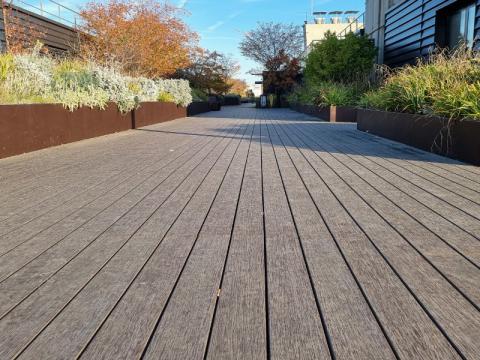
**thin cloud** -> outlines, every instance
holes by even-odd
[[[209,32],[212,32],[219,28],[220,27],[226,22],[222,21],[217,21],[217,22],[207,28],[208,33]]]
[[[220,20],[216,22],[208,27],[207,28],[207,32],[212,32],[216,30],[225,24],[227,21]],[[239,16],[242,12],[238,11],[231,14],[227,17],[228,20],[232,20]]]

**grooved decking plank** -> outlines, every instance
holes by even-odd
[[[247,161],[232,238],[230,250],[224,272],[223,284],[213,322],[207,356],[211,359],[233,359],[238,358],[240,354],[245,359],[267,359],[267,336],[265,292],[264,235],[263,221],[261,164],[260,133],[260,127],[256,125],[253,134],[253,139]]]
[[[189,190],[191,193],[200,180],[196,175],[205,173],[214,160],[212,156],[219,154],[226,145],[222,139],[218,139],[206,148],[207,153],[201,152],[186,166],[165,182],[162,187],[141,202],[129,215],[118,222],[106,232],[90,247],[79,257],[70,262],[50,279],[38,290],[19,304],[0,321],[0,355],[7,357],[12,355],[24,348],[54,317],[61,313],[64,306],[76,296],[96,275],[100,271],[110,264],[109,260],[117,259],[110,267],[115,266],[122,268],[118,273],[106,273],[118,276],[112,285],[129,280],[124,255],[122,263],[118,263],[118,254],[131,254],[136,250],[137,256],[131,257],[128,270],[135,271],[142,255],[146,258],[148,250],[154,247],[156,238],[150,237],[150,246],[143,246],[131,241],[131,237],[138,233],[153,214],[167,224],[172,223],[181,209],[174,205],[182,201],[188,201]],[[167,231],[166,227],[158,230]],[[30,319],[26,323],[23,319]]]
[[[428,152],[416,149],[404,144],[396,142],[363,132],[359,132],[359,137],[363,137],[364,141],[373,141],[386,146],[392,146],[393,142],[398,148],[415,149],[415,156],[408,157],[409,161],[421,166],[428,166],[429,171],[434,169],[434,168],[443,173],[451,174],[453,176],[468,179],[473,183],[479,183],[480,181],[479,177],[480,171],[476,166],[467,164],[456,160],[444,157]]]
[[[21,358],[51,357],[60,351],[63,358],[71,358],[79,353],[112,310],[112,321],[116,327],[110,334],[114,336],[116,343],[112,344],[115,351],[113,358],[123,357],[127,359],[139,357],[161,310],[196,238],[196,234],[203,222],[209,207],[238,145],[238,140],[224,139],[219,147],[199,166],[198,171],[188,178],[186,185],[165,203],[164,211],[157,211],[123,249],[112,260],[79,294],[62,312],[26,349]]]
[[[47,267],[59,266],[59,262],[54,260],[62,257],[68,259],[70,253],[78,251],[91,238],[87,236],[89,229],[95,230],[95,234],[99,234],[126,212],[138,201],[151,191],[179,166],[185,163],[208,142],[214,139],[200,138],[193,144],[182,144],[181,148],[174,152],[166,151],[166,156],[154,166],[150,166],[142,172],[135,173],[133,177],[124,183],[110,190],[81,211],[74,219],[70,218],[45,231],[43,231],[19,246],[2,258],[0,265],[0,282],[37,257],[42,256],[40,263],[47,264]],[[38,259],[35,264],[29,264],[30,269],[35,268],[31,273],[41,273],[45,277],[52,272],[38,266]],[[109,217],[113,220],[108,222]]]
[[[395,164],[392,163],[381,157],[381,151],[376,155],[372,155],[370,150],[366,151],[362,148],[371,149],[374,145],[367,143],[360,143],[357,141],[352,141],[350,137],[343,137],[339,138],[337,134],[332,134],[333,138],[338,140],[342,139],[343,144],[349,144],[353,151],[357,152],[360,151],[361,155],[372,162],[375,167],[379,167],[386,171],[391,173],[390,177],[397,183],[405,187],[413,188],[415,192],[420,194],[424,197],[428,197],[432,198],[435,205],[435,209],[442,208],[453,208],[467,219],[465,222],[474,228],[468,230],[475,232],[473,233],[480,238],[480,205],[469,199],[466,196],[462,197],[452,192],[437,185],[428,182],[416,175],[409,172]]]
[[[156,164],[159,160],[168,155],[171,150],[180,149],[183,145],[194,141],[191,137],[181,135],[175,136],[169,136],[166,140],[160,134],[155,142],[151,141],[144,141],[145,149],[141,150],[131,149],[125,154],[116,157],[111,161],[118,164],[119,170],[105,177],[103,168],[93,172],[102,174],[96,176],[92,182],[89,178],[85,178],[80,182],[81,186],[75,187],[75,182],[65,188],[56,185],[54,193],[44,200],[38,203],[30,199],[31,203],[26,208],[22,208],[14,214],[0,222],[0,235],[10,232],[55,209],[71,201],[76,201],[81,195],[93,192],[97,188],[108,186],[110,184],[113,188],[113,182],[118,181],[121,177],[125,178],[133,175]],[[138,156],[138,150],[142,155],[143,161],[139,163],[135,160]],[[48,181],[53,182],[54,179],[49,177]],[[92,172],[92,167],[87,170]]]
[[[309,150],[302,150],[307,158],[316,168],[325,182],[343,205],[379,250],[405,282],[411,290],[444,330],[452,341],[466,357],[471,357],[480,352],[480,345],[474,340],[480,338],[480,312],[469,302],[428,263],[391,228],[388,223],[377,214],[363,201],[330,169],[316,156]],[[292,136],[297,139],[297,143],[311,145],[312,141],[304,136],[300,141],[296,133]]]
[[[268,131],[263,121],[261,127],[262,164],[264,201],[265,230],[268,295],[268,310],[271,358],[278,359],[291,359],[304,358],[327,359],[331,358],[330,352],[322,324],[321,317],[315,301],[314,291],[311,285],[300,246],[297,232],[290,212],[274,154]]]
[[[168,144],[168,135],[163,133],[151,133],[152,137],[138,131],[130,131],[131,137],[117,133],[118,141],[113,141],[116,137],[103,139],[102,147],[92,154],[87,151],[78,153],[82,156],[76,161],[72,160],[65,166],[54,171],[41,172],[41,176],[35,174],[24,181],[18,181],[18,190],[11,189],[11,186],[4,186],[5,191],[0,194],[3,198],[0,207],[0,215],[9,217],[14,214],[12,209],[30,208],[34,205],[42,205],[46,203],[54,202],[57,196],[61,198],[68,198],[69,194],[74,193],[86,188],[90,178],[94,179],[102,176],[105,180],[106,169],[111,168],[111,172],[120,171],[124,168],[135,164],[134,159],[140,152],[145,160],[157,154],[158,150]],[[96,143],[100,139],[86,140]],[[139,136],[143,137],[143,141],[139,141]],[[46,149],[53,152],[54,149]]]
[[[412,166],[408,166],[405,160],[397,158],[402,157],[402,152],[395,150],[392,146],[388,147],[381,147],[376,144],[365,142],[355,136],[349,136],[347,140],[355,146],[359,144],[359,149],[361,149],[365,156],[377,160],[379,164],[392,171],[400,177],[408,181],[457,207],[473,214],[480,219],[480,193],[469,189],[437,176],[432,175],[426,176],[424,171],[421,171]]]
[[[303,156],[300,149],[288,148],[289,153],[297,166],[318,207],[324,211],[324,218],[332,232],[352,270],[359,281],[376,314],[400,357],[411,359],[440,358],[451,359],[460,357],[448,341],[431,320],[384,259],[326,186],[314,169]],[[289,148],[298,146],[296,141],[293,142],[281,132],[282,137]]]
[[[39,216],[60,206],[64,203],[75,198],[97,186],[115,181],[118,176],[128,171],[133,172],[137,169],[142,169],[155,163],[155,159],[169,152],[170,148],[175,146],[180,140],[187,141],[194,140],[190,137],[181,135],[170,136],[157,132],[143,133],[143,141],[138,141],[138,137],[133,132],[132,137],[137,139],[140,146],[127,144],[117,151],[112,151],[112,155],[106,156],[100,154],[91,156],[92,161],[97,160],[92,164],[84,167],[83,172],[79,175],[80,179],[70,177],[71,170],[61,172],[57,174],[48,173],[36,181],[40,183],[46,182],[48,186],[44,192],[39,184],[35,189],[26,190],[26,195],[20,197],[5,190],[10,199],[6,199],[0,207],[0,211],[4,219],[0,223],[0,235]],[[136,161],[138,154],[142,154],[143,162]],[[173,141],[176,136],[177,142]]]
[[[204,150],[199,150],[197,158],[188,158],[191,154],[186,154],[187,158],[176,164],[171,164],[158,176],[136,188],[104,213],[96,217],[90,222],[70,235],[59,244],[51,249],[0,284],[1,293],[0,314],[2,314],[54,275],[73,259],[81,255],[83,251],[90,251],[89,247],[97,247],[97,251],[102,242],[108,242],[109,237],[122,229],[128,234],[130,226],[140,226],[141,222],[158,206],[157,202],[163,201],[177,185],[177,181],[181,181],[192,169],[196,164],[211,148],[205,146],[211,141],[205,141]],[[121,245],[122,238],[118,238],[118,245],[114,242],[109,244],[114,248]],[[107,248],[105,251],[114,251]]]
[[[310,152],[306,157],[317,167],[317,171],[321,173],[324,180],[330,187],[337,197],[351,214],[376,246],[388,260],[392,266],[439,324],[464,355],[470,357],[480,352],[480,344],[474,342],[480,337],[480,312],[470,303],[428,263],[392,229],[386,221],[382,219],[369,207],[330,169],[318,157],[314,157]],[[308,137],[303,137],[301,141],[311,146],[312,142]],[[470,269],[471,274],[478,274],[478,270]]]
[[[155,358],[160,354],[167,359],[202,359],[206,350],[210,327],[217,298],[224,262],[227,255],[229,241],[234,220],[235,212],[253,128],[249,126],[239,147],[223,183],[201,230],[197,242],[168,304],[162,315],[149,344],[145,352],[145,359]],[[185,323],[190,325],[185,329]]]
[[[274,147],[290,204],[309,267],[328,331],[330,335],[334,355],[340,359],[394,359],[395,356],[387,340],[342,256],[338,249],[336,244],[288,155],[274,125],[269,124],[268,126],[273,143],[280,145]]]
[[[270,135],[274,143],[281,145],[274,148],[296,224],[310,270],[312,278],[332,344],[333,353],[337,358],[374,359],[391,359],[396,358],[389,344],[349,270],[325,224],[286,151],[274,125],[269,124]]]
[[[319,133],[315,133],[316,145],[330,149],[330,155],[353,172],[363,181],[370,184],[374,184],[375,189],[394,204],[399,208],[412,217],[416,221],[445,242],[454,248],[473,263],[480,266],[480,242],[471,235],[467,233],[457,226],[433,211],[415,198],[397,188],[368,167],[368,163],[363,164],[360,157],[352,154],[348,147],[345,147],[341,144],[331,142],[328,137],[324,137]],[[394,212],[392,219],[392,223],[397,217],[404,218],[402,212]],[[423,235],[423,229],[417,229],[418,233]],[[415,224],[410,226],[416,228]]]
[[[375,181],[368,183],[350,170],[345,164],[337,160],[333,153],[335,149],[323,138],[314,138],[302,131],[300,126],[291,129],[307,143],[311,149],[315,150],[321,160],[347,185],[369,206],[391,226],[408,241],[445,276],[454,284],[475,304],[480,304],[480,269],[452,249],[426,228],[423,227],[405,212],[399,211],[394,202],[389,201],[380,193],[375,190],[379,184]],[[476,241],[471,248],[474,257],[480,255],[480,242]]]
[[[418,201],[444,218],[476,238],[478,240],[480,240],[480,222],[468,213],[425,191],[421,188],[411,183],[406,181],[400,177],[394,172],[380,165],[370,157],[362,155],[356,148],[349,144],[347,139],[344,139],[343,144],[348,149],[349,153],[354,159],[389,183]]]

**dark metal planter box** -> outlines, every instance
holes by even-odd
[[[67,110],[58,104],[31,104],[26,105],[0,105],[0,158],[7,157],[63,144],[131,129],[131,113],[121,114],[115,104],[109,104],[105,110],[92,109],[84,107],[72,112]]]
[[[326,121],[333,122],[356,122],[357,114],[357,109],[353,107],[339,106],[322,107],[313,105],[291,105],[291,108],[296,111],[313,116]]]
[[[209,102],[207,101],[200,101],[196,102],[192,102],[187,108],[187,116],[193,116],[204,113],[209,112],[210,110]]]
[[[427,151],[432,152],[477,165],[480,165],[480,121],[470,120],[455,121],[450,129],[450,137],[448,137],[447,131],[448,119],[437,117],[400,113],[396,113],[372,110],[358,109],[357,116],[357,129],[396,141]]]
[[[115,104],[109,104],[105,110],[84,107],[71,112],[59,104],[36,104],[0,105],[0,158],[7,157],[50,147],[136,128],[181,118],[186,117],[186,108],[180,107],[173,103],[148,102],[140,104],[139,108],[122,115]]]
[[[240,97],[226,96],[224,97],[223,98],[222,105],[229,106],[233,106],[240,105],[241,103],[241,99]]]
[[[133,115],[132,124],[132,128],[138,128],[172,120],[185,117],[187,116],[187,111],[185,107],[178,106],[174,103],[156,102],[142,102],[138,108],[134,110]]]

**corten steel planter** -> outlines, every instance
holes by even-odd
[[[330,106],[330,117],[329,121],[332,122],[356,122],[357,120],[357,108],[345,106]]]
[[[450,136],[448,133],[448,119],[438,117],[371,110],[358,109],[357,116],[357,126],[358,130],[367,132],[412,146],[427,151],[432,152],[477,165],[480,165],[480,121],[470,120],[463,120],[453,122],[450,128]]]
[[[0,158],[7,157],[59,145],[145,126],[186,117],[186,108],[180,107],[173,103],[147,102],[140,104],[139,108],[122,115],[115,104],[108,104],[105,110],[84,107],[71,112],[59,104],[34,104],[0,105]]]
[[[210,107],[208,101],[199,101],[195,102],[192,102],[187,108],[187,116],[194,116],[200,114],[205,113],[210,111]]]
[[[138,108],[133,111],[132,122],[132,128],[138,128],[163,122],[186,117],[187,115],[187,108],[179,106],[173,103],[157,102],[142,102]]]
[[[105,110],[85,108],[81,108],[72,112],[57,104],[28,104],[26,105],[0,105],[0,158],[7,157],[59,145],[131,129],[131,113],[121,114],[115,104],[109,104]]]
[[[326,107],[321,107],[313,105],[309,105],[291,104],[290,107],[294,110],[301,113],[307,114],[325,121],[329,121],[330,119],[330,109]]]
[[[226,96],[224,97],[223,98],[222,105],[229,106],[233,106],[240,105],[241,103],[241,99],[240,97]]]
[[[299,112],[316,117],[325,121],[334,122],[356,122],[357,114],[357,109],[353,107],[341,106],[336,106],[324,107],[312,105],[291,105],[292,109]]]

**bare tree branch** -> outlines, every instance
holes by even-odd
[[[287,24],[268,22],[270,23],[259,23],[257,28],[244,34],[244,38],[240,44],[240,50],[242,54],[260,64],[264,67],[282,51],[291,58],[299,58],[303,51],[303,36],[301,27],[293,24]]]

